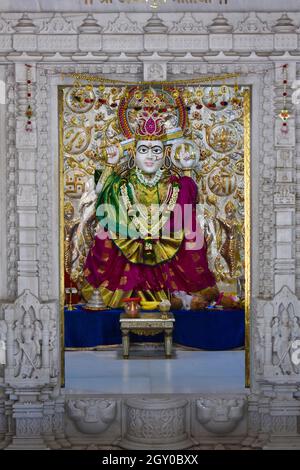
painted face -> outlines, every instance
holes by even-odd
[[[162,167],[164,158],[163,143],[159,140],[155,140],[151,141],[147,140],[141,140],[137,142],[135,162],[137,167],[145,174],[154,174]]]

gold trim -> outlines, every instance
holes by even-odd
[[[250,116],[251,100],[250,89],[247,89],[244,94],[244,183],[245,203],[244,201],[245,219],[244,223],[245,229],[245,246],[244,250],[245,266],[245,383],[246,387],[250,387],[250,313],[251,291],[251,266],[250,262],[251,258],[250,256],[251,252],[251,158],[250,135],[251,129]]]
[[[63,130],[64,103],[63,96],[64,86],[58,86],[58,110],[59,132],[59,232],[60,244],[59,248],[60,280],[59,290],[60,294],[59,302],[60,310],[60,334],[61,372],[60,376],[61,380],[61,386],[64,387],[65,383],[65,365],[64,354],[65,350],[64,331],[64,302],[65,298],[64,283],[64,175]]]
[[[198,85],[210,83],[218,81],[223,81],[227,79],[236,79],[242,74],[238,73],[226,73],[217,75],[205,76],[201,76],[191,79],[181,79],[170,81],[134,81],[130,81],[114,79],[110,79],[106,77],[100,76],[84,73],[62,73],[61,76],[71,77],[75,80],[75,84],[80,86],[80,81],[99,82],[103,85],[139,86],[146,85],[160,85],[164,86],[173,85],[180,85],[185,86],[194,85]]]

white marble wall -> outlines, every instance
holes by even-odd
[[[0,16],[0,78],[6,82],[6,105],[0,105],[0,212],[1,216],[0,245],[0,331],[6,342],[6,365],[0,365],[0,446],[13,448],[122,447],[127,448],[164,446],[206,448],[300,447],[299,423],[300,407],[299,372],[294,368],[288,373],[289,366],[277,367],[273,360],[274,348],[272,337],[274,319],[287,311],[291,317],[299,317],[299,190],[299,112],[290,104],[291,85],[300,69],[300,13],[292,13],[287,18],[282,12],[242,13],[238,10],[216,17],[215,13],[175,13],[150,16],[149,12],[120,14],[110,13],[89,15],[74,9],[74,14],[41,12],[43,2],[39,2],[40,12],[26,15],[6,9]],[[243,396],[216,395],[209,397],[197,396],[135,397],[118,396],[112,400],[104,396],[67,396],[60,387],[59,251],[58,247],[59,201],[57,88],[65,82],[59,73],[72,71],[96,73],[131,79],[189,78],[207,73],[242,72],[239,83],[252,86],[252,131],[251,152],[252,228],[251,387]],[[14,336],[25,311],[30,311],[32,325],[40,345],[34,373],[28,377],[19,376],[20,357],[14,360]],[[280,65],[288,63],[289,77],[288,105],[292,113],[287,136],[282,134],[277,116],[281,104],[282,78]],[[26,82],[25,63],[33,66],[33,133],[25,133]],[[170,416],[170,426],[156,443],[155,438],[165,412]],[[288,335],[297,335],[296,329],[287,321]],[[145,433],[147,420],[153,422],[150,434]]]

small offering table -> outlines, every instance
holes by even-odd
[[[149,312],[147,313],[141,313],[139,317],[131,317],[124,313],[120,317],[120,324],[122,335],[123,354],[123,358],[128,359],[129,355],[130,339],[129,334],[130,332],[135,334],[148,336],[157,334],[164,331],[165,356],[169,359],[172,355],[172,337],[174,324],[175,320],[173,314],[169,312],[167,316],[162,316],[161,312]]]

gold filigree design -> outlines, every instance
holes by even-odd
[[[245,228],[244,232],[245,236],[244,249],[244,260],[245,265],[244,269],[245,273],[245,364],[246,386],[250,387],[250,313],[251,291],[251,267],[250,263],[251,255],[251,175],[250,158],[251,154],[250,145],[250,132],[251,128],[250,117],[250,90],[245,90],[244,97],[244,163],[245,167],[244,180],[244,188],[245,200],[244,204],[245,218]]]

